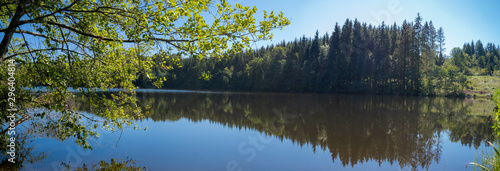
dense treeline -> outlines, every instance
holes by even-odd
[[[274,91],[307,92],[358,93],[398,94],[411,95],[460,95],[462,91],[467,85],[467,78],[459,69],[446,60],[444,44],[445,38],[443,28],[436,29],[431,21],[423,23],[422,17],[418,14],[414,22],[404,21],[400,27],[395,23],[389,26],[384,23],[378,26],[374,26],[354,20],[347,19],[341,27],[337,22],[331,35],[327,33],[321,37],[317,31],[313,39],[304,37],[288,42],[284,42],[246,53],[236,54],[227,59],[208,59],[200,60],[193,58],[172,58],[175,62],[168,61],[173,68],[167,70],[159,66],[153,68],[154,74],[159,77],[165,77],[168,81],[164,83],[164,88],[175,89],[202,89],[244,91]],[[161,63],[160,56],[156,56],[157,63]]]
[[[465,43],[462,49],[458,48],[453,48],[451,52],[452,58],[452,64],[456,66],[467,75],[487,75],[498,74],[498,72],[494,72],[500,70],[500,46],[495,47],[495,43],[487,43],[485,48],[482,42],[479,39],[475,44],[473,40],[471,43]]]

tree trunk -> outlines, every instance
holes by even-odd
[[[25,1],[21,0],[22,1],[19,1],[14,15],[9,25],[5,31],[4,34],[4,36],[1,42],[0,43],[0,65],[5,60],[5,56],[9,50],[9,45],[12,38],[15,30],[19,23],[20,19],[24,14],[24,9]]]

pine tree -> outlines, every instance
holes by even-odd
[[[438,59],[436,64],[439,66],[443,65],[444,61],[444,57],[443,55],[445,52],[446,48],[444,47],[445,45],[445,40],[444,31],[442,27],[440,27],[437,33],[438,48],[439,50]]]
[[[470,45],[471,55],[470,53],[471,57],[476,54],[475,45],[473,40],[472,40]]]
[[[484,56],[486,56],[486,52],[482,43],[481,40],[478,40],[476,43],[475,49],[475,53],[477,57]]]
[[[410,87],[408,79],[410,76],[410,71],[409,66],[411,59],[412,52],[411,41],[413,41],[412,32],[413,32],[412,25],[405,20],[404,19],[401,29],[400,33],[398,36],[398,48],[395,56],[397,57],[396,64],[397,71],[396,72],[398,80],[398,93],[402,93],[407,94],[408,92],[408,88]],[[419,43],[415,43],[416,45]]]
[[[364,45],[364,44],[361,33],[362,29],[361,27],[361,23],[359,23],[357,19],[354,22],[352,42],[352,52],[350,56],[349,67],[350,80],[348,81],[352,84],[349,88],[353,91],[357,90],[361,87],[360,82],[361,73],[359,72],[362,66],[362,49]]]
[[[390,39],[391,44],[390,51],[390,55],[393,56],[397,48],[398,30],[399,32],[398,27],[396,23],[395,22],[391,28]]]
[[[329,43],[329,36],[328,32],[326,32],[323,37],[322,44],[323,45],[328,45]]]
[[[341,87],[340,77],[343,67],[339,65],[345,65],[346,62],[343,59],[345,58],[340,58],[341,40],[340,41],[341,35],[341,31],[340,27],[337,22],[334,29],[334,31],[332,34],[328,56],[327,64],[333,66],[328,68],[330,75],[331,73],[328,83],[326,87],[334,89],[331,91],[335,92],[339,92],[339,88]],[[329,77],[324,77],[327,78]],[[331,86],[329,85],[332,84]]]
[[[417,38],[419,41],[420,49],[421,53],[420,54],[422,59],[423,59],[422,63],[424,64],[423,69],[426,72],[428,72],[430,68],[431,57],[430,56],[431,52],[430,41],[429,39],[430,35],[430,27],[428,22],[425,22],[425,23],[420,34]]]
[[[422,29],[422,20],[423,20],[419,13],[417,13],[417,17],[415,19],[415,24],[413,26],[413,30],[415,30],[416,43],[417,49],[419,54],[423,53],[422,52],[420,47],[423,41],[421,39]]]
[[[429,57],[429,64],[427,73],[429,73],[432,69],[437,60],[436,57],[436,52],[438,48],[437,44],[436,46],[437,32],[431,20],[429,23],[429,32],[428,34],[429,38],[428,38],[430,50]]]
[[[465,53],[469,55],[470,56],[472,56],[473,55],[471,47],[469,43],[464,43],[463,48],[462,48],[464,52]]]
[[[382,22],[382,24],[380,28],[378,40],[376,47],[377,47],[377,52],[376,50],[374,58],[375,70],[375,81],[378,88],[377,89],[378,92],[385,92],[384,88],[385,88],[390,77],[390,70],[389,47],[389,41],[387,31],[387,29],[384,22]]]
[[[319,41],[319,33],[317,29],[314,37],[314,38],[310,47],[310,54],[309,59],[313,61],[317,61],[320,53],[320,51],[319,46],[320,48]]]
[[[362,26],[362,39],[359,47],[361,51],[360,57],[361,63],[360,69],[359,72],[361,72],[361,91],[365,92],[369,90],[368,84],[368,80],[370,76],[369,71],[371,70],[372,64],[372,60],[370,60],[370,53],[369,49],[371,44],[370,33],[366,23],[365,22]]]
[[[349,76],[348,69],[349,63],[348,59],[351,55],[352,51],[352,23],[348,18],[343,26],[340,39],[340,53],[337,57],[337,70],[339,73],[338,80],[339,84],[338,91],[343,92],[345,92],[349,83]]]

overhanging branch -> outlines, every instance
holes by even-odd
[[[49,14],[42,16],[38,17],[28,20],[23,20],[19,22],[19,25],[22,25],[23,24],[36,22],[44,18],[46,18],[54,15],[61,12],[62,11],[67,10],[73,6],[81,0],[75,0],[74,2],[67,6],[63,8],[57,10]]]
[[[197,39],[189,40],[183,39],[179,40],[173,39],[175,40],[171,40],[162,38],[156,38],[154,37],[145,39],[145,40],[122,39],[118,39],[105,37],[82,31],[67,25],[50,21],[45,22],[45,23],[67,29],[81,35],[94,38],[105,41],[111,41],[127,43],[138,43],[140,42],[149,40],[167,42],[190,42],[197,41]]]
[[[16,56],[27,54],[35,52],[46,51],[53,51],[57,50],[64,51],[68,51],[73,53],[82,54],[76,51],[62,48],[49,48],[47,49],[39,49],[28,51],[18,53],[5,57],[4,61],[5,60],[6,60]]]

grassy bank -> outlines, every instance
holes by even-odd
[[[465,90],[464,89],[464,93],[467,97],[484,98],[490,98],[491,96],[495,91],[497,87],[500,87],[500,76],[468,76],[467,78],[470,82],[469,86],[470,87]]]

